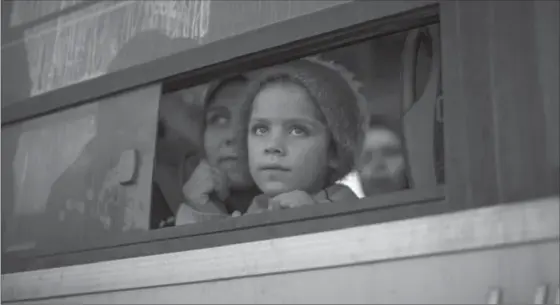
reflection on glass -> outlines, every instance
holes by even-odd
[[[9,151],[2,149],[2,178],[10,182],[8,193],[2,195],[2,241],[5,251],[36,250],[55,252],[129,231],[149,229],[151,188],[157,124],[157,100],[160,94],[159,87],[150,87],[108,98],[99,103],[92,103],[12,125],[2,129],[2,139],[7,138],[13,147]]]
[[[16,191],[14,215],[32,214],[44,212],[51,186],[70,165],[74,163],[86,145],[96,135],[96,122],[94,114],[73,121],[57,123],[49,126],[24,132],[19,138],[16,154],[13,164],[13,170],[15,174]]]

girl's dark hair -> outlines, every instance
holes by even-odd
[[[166,129],[166,125],[163,120],[164,119],[159,118],[158,120],[157,129],[157,138],[160,139],[165,138],[166,136],[167,131]]]
[[[346,80],[336,71],[314,62],[304,59],[294,61],[263,69],[251,82],[248,90],[247,99],[243,107],[242,113],[243,117],[242,122],[246,122],[240,131],[240,135],[243,144],[247,142],[248,128],[253,102],[259,92],[266,86],[272,83],[287,82],[298,85],[305,89],[321,113],[332,137],[334,158],[337,160],[336,167],[330,169],[327,184],[332,184],[346,176],[353,168],[355,163],[356,149],[362,137],[362,119],[356,94]],[[245,158],[248,158],[246,145],[242,145],[242,152]]]
[[[205,109],[206,109],[219,91],[226,86],[233,83],[246,83],[250,80],[245,76],[241,74],[237,74],[226,78],[214,81],[209,83],[208,87],[204,96],[204,100],[203,105]]]

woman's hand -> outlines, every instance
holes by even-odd
[[[209,165],[206,160],[202,160],[199,164],[183,187],[182,190],[185,197],[189,202],[199,205],[204,205],[210,201],[210,194],[214,192],[220,200],[225,200],[229,195],[229,186],[226,174],[220,170]]]
[[[316,204],[316,201],[306,192],[298,190],[285,193],[276,196],[271,199],[269,205],[269,210],[273,210],[293,208],[299,207]]]

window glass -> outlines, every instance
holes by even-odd
[[[236,75],[229,75],[202,85],[169,93],[163,96],[160,106],[152,204],[152,228],[180,225],[329,202],[345,205],[353,199],[410,189],[434,187],[444,182],[443,147],[443,100],[441,95],[439,25],[433,25],[370,40],[292,61]]]
[[[29,250],[56,251],[70,245],[79,245],[125,232],[149,230],[151,187],[157,125],[157,111],[160,89],[158,85],[125,93],[93,103],[7,126],[2,128],[2,252]]]
[[[87,247],[104,239],[129,233],[255,214],[274,213],[281,210],[324,204],[349,205],[358,198],[414,189],[431,188],[443,183],[443,129],[438,24],[377,38],[276,65],[234,75],[225,75],[210,82],[161,95],[160,85],[127,92],[92,103],[2,127],[2,245],[5,252],[36,250],[52,253]],[[127,62],[132,48],[124,46],[109,66],[117,67]]]

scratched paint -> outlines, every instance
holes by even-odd
[[[9,90],[18,91],[13,97],[32,96],[97,77],[105,74],[109,63],[124,44],[130,39],[139,33],[151,30],[158,30],[177,41],[156,47],[154,42],[138,47],[136,57],[140,58],[135,64],[149,61],[178,52],[253,30],[268,25],[328,8],[350,0],[326,1],[301,1],[297,0],[275,1],[226,1],[190,0],[188,1],[102,1],[75,12],[26,30],[22,41],[17,41],[3,46],[3,52],[10,48],[17,48],[17,44],[25,44],[28,62],[28,69],[32,83],[32,90],[10,86]],[[20,69],[19,64],[13,63],[14,67],[6,66],[5,69]],[[37,13],[29,12],[31,20]],[[3,101],[4,105],[14,101]]]
[[[12,27],[22,25],[33,21],[51,14],[59,12],[85,0],[58,0],[40,1],[34,0],[36,1],[13,1],[12,13],[10,17],[10,26]]]
[[[31,95],[35,95],[71,84],[93,78],[104,74],[109,64],[120,48],[124,44],[138,33],[149,30],[158,29],[170,37],[181,38],[199,39],[207,35],[210,15],[210,1],[193,0],[189,1],[147,1],[137,2],[131,1],[117,2],[102,2],[77,13],[62,17],[46,25],[25,31],[25,39],[32,82]]]
[[[205,37],[208,33],[210,18],[210,1],[145,1],[144,6],[145,12],[148,17],[148,22],[143,24],[142,30],[158,28],[162,30],[168,36],[172,38],[188,38],[197,39]]]

